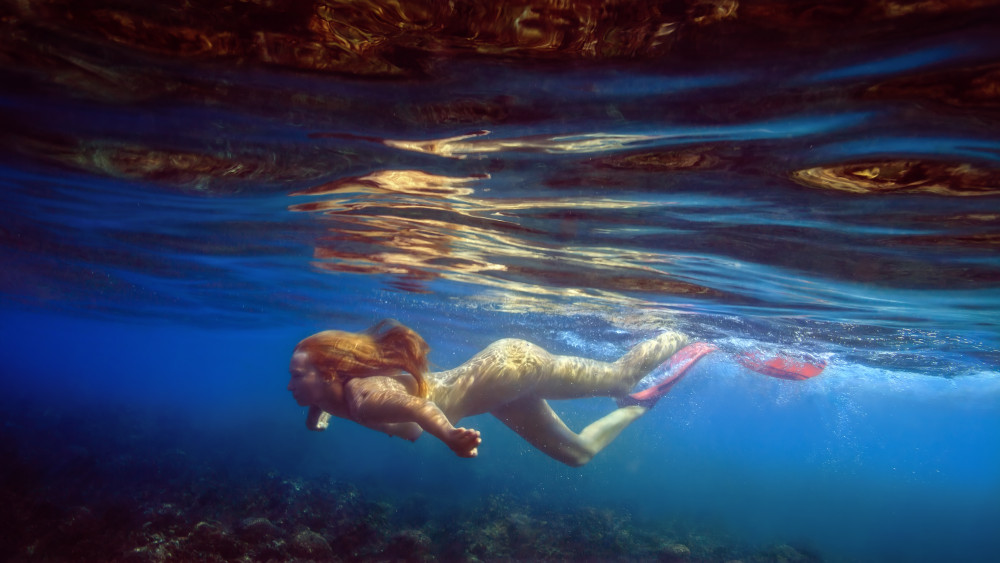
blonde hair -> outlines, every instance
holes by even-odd
[[[363,332],[358,333],[330,330],[314,334],[301,341],[295,348],[295,352],[306,352],[314,366],[320,371],[323,378],[329,380],[336,378],[344,381],[356,377],[367,377],[386,368],[394,368],[406,371],[415,378],[417,385],[417,396],[427,397],[428,389],[424,375],[428,368],[427,354],[430,348],[419,334],[394,320],[384,320]]]

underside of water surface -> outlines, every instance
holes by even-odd
[[[805,561],[996,560],[1000,494],[1000,3],[991,0],[790,2],[764,0],[592,1],[128,1],[0,0],[0,294],[1,472],[0,558],[12,560],[582,560]],[[323,434],[308,433],[285,387],[290,353],[300,339],[323,329],[360,331],[385,318],[396,318],[427,339],[433,371],[455,367],[497,339],[522,337],[554,353],[612,361],[659,330],[677,330],[718,347],[672,393],[584,468],[567,468],[541,454],[488,414],[462,422],[484,432],[479,459],[462,460],[428,436],[411,445],[339,419]],[[615,407],[598,398],[552,403],[570,427],[578,430]],[[820,370],[806,382],[759,374],[770,357]]]

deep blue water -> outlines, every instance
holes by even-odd
[[[6,434],[17,462],[42,477],[12,503],[33,517],[98,504],[108,475],[99,470],[72,500],[51,500],[66,472],[55,460],[120,443],[96,432],[62,430],[72,413],[149,413],[136,430],[119,418],[107,424],[122,436],[155,436],[220,483],[257,470],[312,484],[333,478],[375,498],[397,499],[444,520],[490,498],[572,515],[595,509],[653,528],[667,521],[698,560],[733,560],[708,544],[791,545],[819,560],[995,560],[1000,554],[1000,160],[1000,14],[991,3],[857,3],[681,2],[635,8],[582,2],[522,9],[367,3],[348,9],[320,3],[188,3],[187,8],[51,2],[3,8],[0,60],[0,366]],[[554,352],[611,360],[661,327],[677,328],[720,345],[676,390],[583,469],[548,460],[488,415],[464,421],[484,433],[479,459],[461,460],[428,436],[411,445],[337,419],[326,433],[311,434],[285,388],[290,351],[301,338],[327,328],[362,330],[382,318],[396,318],[425,336],[436,368],[451,368],[500,337],[526,338]],[[826,362],[824,374],[803,383],[751,373],[730,358],[746,350],[803,352]],[[4,558],[73,558],[24,536],[37,528],[17,528],[22,539],[0,545]],[[557,403],[569,426],[579,429],[612,408],[608,399]],[[125,504],[138,514],[158,501],[152,477]],[[634,556],[624,545],[596,558]]]

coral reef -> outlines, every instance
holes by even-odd
[[[486,561],[506,560],[589,561],[817,561],[804,549],[788,545],[744,546],[715,529],[677,521],[635,522],[626,511],[584,506],[570,509],[545,506],[537,496],[529,498],[508,493],[488,493],[478,502],[442,507],[416,493],[402,497],[372,491],[328,477],[300,477],[234,458],[234,452],[218,452],[217,441],[191,442],[190,422],[166,415],[105,410],[23,408],[0,406],[5,423],[0,432],[0,503],[0,560],[151,562],[176,561]]]

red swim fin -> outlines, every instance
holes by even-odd
[[[736,356],[737,361],[745,367],[753,371],[775,378],[800,381],[814,377],[820,374],[826,366],[826,362],[821,359],[816,359],[805,356],[792,357],[786,354],[780,354],[773,357],[765,357],[759,352],[750,352]]]
[[[665,374],[657,383],[646,389],[633,394],[626,398],[619,401],[620,406],[639,404],[650,408],[657,401],[668,393],[671,389],[686,373],[688,369],[704,356],[718,349],[714,345],[703,342],[697,342],[686,346],[671,356],[667,363],[667,368]]]

